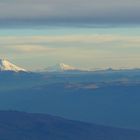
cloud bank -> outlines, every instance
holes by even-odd
[[[116,23],[116,24],[129,23],[127,24],[136,23],[134,24],[140,23],[140,1],[138,0],[2,0],[4,1],[0,1],[0,18],[1,24],[15,23],[19,23],[44,24],[48,24],[67,23],[71,24],[75,23],[92,24],[100,24],[107,23],[111,24]]]
[[[140,35],[131,35],[103,34],[93,34],[89,35],[81,34],[75,35],[51,35],[29,36],[0,36],[0,56],[3,58],[7,58],[16,62],[23,64],[28,69],[36,69],[39,67],[44,67],[43,64],[49,65],[62,62],[72,64],[76,66],[88,68],[94,67],[95,68],[102,68],[111,67],[116,68],[127,67],[139,67],[140,55],[139,57],[140,47]]]
[[[56,53],[60,51],[67,53],[69,53],[69,49],[73,50],[81,50],[85,52],[90,52],[90,51],[94,52],[96,51],[111,52],[112,54],[119,53],[124,53],[131,54],[131,52],[135,52],[135,54],[140,51],[140,36],[122,35],[107,34],[98,35],[100,34],[86,35],[78,34],[80,35],[56,35],[32,36],[0,36],[0,52],[4,54],[8,52],[8,53],[23,54],[31,54],[36,55],[41,54]]]

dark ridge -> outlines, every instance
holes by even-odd
[[[3,140],[139,140],[140,138],[140,133],[139,131],[123,129],[119,128],[108,127],[104,126],[86,123],[75,121],[68,120],[58,117],[42,114],[35,114],[22,112],[12,111],[0,111],[0,139]]]

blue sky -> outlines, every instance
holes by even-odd
[[[33,70],[38,69],[42,69],[54,64],[63,62],[77,67],[94,69],[99,68],[138,68],[140,67],[139,63],[140,59],[140,24],[139,26],[140,18],[140,1],[136,0],[98,0],[48,0],[4,0],[0,2],[0,54],[1,58],[5,58],[20,65],[27,69]]]

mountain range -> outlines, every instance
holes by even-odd
[[[23,71],[21,72],[27,72],[27,70],[25,70],[25,69],[18,66],[5,59],[0,59],[0,71],[8,71],[19,72]],[[57,64],[49,67],[45,69],[45,71],[50,72],[56,72],[71,71],[81,71],[81,69],[76,68],[72,66],[62,63],[58,64]]]
[[[18,67],[18,70],[10,66],[10,69],[6,68],[0,71],[0,110],[9,110],[9,109],[22,111],[29,112],[42,113],[46,113],[58,116],[61,116],[68,119],[83,121],[87,122],[107,125],[111,125],[115,127],[127,128],[140,130],[140,122],[139,124],[140,113],[139,109],[140,103],[139,104],[140,97],[139,93],[140,89],[140,69],[120,70],[114,70],[110,69],[97,71],[74,71],[44,72],[30,72],[27,70]],[[6,65],[7,63],[12,63],[6,61]],[[3,69],[2,65],[0,65]],[[3,66],[6,67],[7,65]]]
[[[103,69],[93,70],[86,69],[82,68],[84,69],[77,68],[73,66],[66,64],[62,63],[61,63],[54,65],[50,66],[49,65],[46,69],[38,71],[39,72],[43,71],[44,72],[101,72],[99,73],[108,72],[116,72],[121,71],[121,72],[123,71],[128,72],[133,70],[135,71],[139,71],[140,69],[121,69],[115,70],[111,68],[107,69]],[[0,71],[2,72],[6,71],[17,72],[29,72],[29,71],[25,69],[10,62],[9,60],[5,59],[0,59]]]

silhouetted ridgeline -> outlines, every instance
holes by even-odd
[[[139,140],[140,138],[140,131],[131,130],[115,128],[111,127],[107,127],[99,125],[92,124],[75,121],[67,120],[59,117],[49,116],[51,115],[37,114],[33,114],[20,112],[12,111],[0,111],[0,139],[3,140]]]

